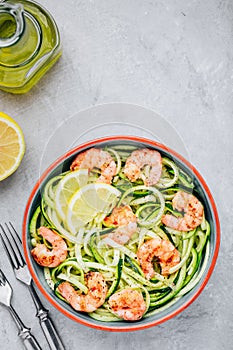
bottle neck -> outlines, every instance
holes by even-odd
[[[19,4],[16,5],[8,3],[0,2],[0,48],[10,47],[11,46],[15,44],[20,38],[24,30],[25,25],[25,21],[23,13],[23,7]]]
[[[0,1],[0,66],[15,68],[27,64],[33,60],[37,55],[41,46],[42,38],[41,27],[34,15],[26,9],[25,5],[13,4],[14,0],[11,3],[7,1],[2,3]]]

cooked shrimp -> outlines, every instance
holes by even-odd
[[[124,173],[130,181],[135,182],[136,180],[141,178],[146,186],[155,185],[159,180],[161,176],[162,170],[162,159],[160,153],[157,151],[145,148],[133,151],[131,155],[127,158],[125,166]],[[150,166],[150,171],[148,176],[142,174],[141,169],[146,165]]]
[[[183,191],[178,191],[174,197],[172,201],[173,208],[181,212],[185,213],[183,217],[176,217],[170,214],[167,214],[162,217],[162,223],[171,228],[182,231],[187,231],[192,230],[201,224],[202,220],[203,220],[204,210],[203,206],[199,200],[193,195]]]
[[[131,222],[135,222],[137,221],[137,217],[136,216],[129,205],[124,205],[126,206],[115,207],[110,215],[104,219],[104,223],[108,226],[124,226]]]
[[[109,299],[109,304],[113,312],[114,313],[121,318],[128,321],[133,321],[141,319],[143,315],[146,310],[146,304],[144,300],[141,292],[128,288],[125,289],[112,295]]]
[[[160,237],[156,237],[147,241],[141,245],[137,253],[138,260],[144,273],[146,278],[149,280],[154,277],[155,273],[152,262],[153,258],[157,257],[162,270],[162,275],[168,275],[170,268],[176,265],[180,262],[180,255],[177,249],[173,245],[170,241],[161,239]]]
[[[72,286],[69,282],[63,282],[58,286],[58,290],[61,294],[70,304],[75,310],[83,312],[93,312],[103,304],[107,295],[107,285],[104,278],[102,274],[98,272],[94,272],[90,271],[85,276],[85,281],[88,288],[88,294],[79,294]]]
[[[67,247],[66,243],[63,238],[62,238],[55,232],[50,229],[47,229],[49,228],[41,226],[38,231],[40,235],[44,237],[47,241],[51,243],[52,247],[52,251],[48,249],[45,244],[37,244],[35,248],[32,249],[31,253],[33,257],[38,264],[42,266],[51,267],[55,267],[57,266],[66,259],[67,255]]]
[[[94,168],[98,168],[101,170],[101,174],[97,181],[98,182],[100,182],[110,184],[114,175],[116,175],[116,164],[111,155],[107,152],[101,149],[92,148],[79,154],[77,156],[72,163],[70,167],[71,171],[76,170],[83,168],[88,169],[89,171],[93,169]]]
[[[118,228],[110,233],[107,237],[110,238],[116,242],[123,245],[127,243],[131,237],[137,230],[137,218],[135,214],[133,212],[130,206],[126,205],[127,206],[122,206],[118,208],[116,207],[115,207],[110,215],[104,219],[105,224],[108,226],[118,226]]]

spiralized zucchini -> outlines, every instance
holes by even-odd
[[[140,290],[146,303],[146,311],[143,317],[148,317],[158,313],[169,307],[196,286],[205,272],[210,250],[209,246],[210,226],[204,217],[201,225],[192,230],[185,232],[167,228],[162,224],[161,219],[164,214],[171,214],[178,217],[182,214],[174,210],[172,206],[172,200],[175,194],[181,189],[187,192],[193,192],[194,186],[191,178],[170,159],[162,157],[162,176],[156,185],[148,187],[144,185],[142,180],[138,180],[132,183],[124,174],[125,161],[136,148],[130,145],[124,144],[104,148],[111,154],[116,163],[117,170],[111,185],[117,188],[121,193],[117,206],[129,205],[137,217],[137,230],[126,244],[122,245],[109,238],[108,234],[114,232],[114,228],[105,226],[103,219],[98,218],[89,223],[75,235],[70,232],[57,213],[54,201],[57,184],[63,178],[64,173],[49,180],[45,186],[40,204],[34,213],[29,226],[32,248],[38,243],[44,243],[49,247],[51,246],[38,233],[38,228],[43,225],[53,229],[60,234],[66,242],[68,247],[68,258],[56,268],[44,268],[44,276],[49,286],[60,299],[64,300],[55,287],[62,281],[68,281],[81,293],[87,293],[87,288],[85,284],[85,273],[89,271],[99,271],[104,277],[108,286],[108,291],[105,303],[95,311],[89,314],[94,319],[107,322],[122,320],[113,313],[108,303],[109,297],[116,292],[128,288]],[[168,276],[162,275],[159,262],[155,260],[154,264],[155,276],[150,280],[146,279],[137,258],[137,252],[140,246],[148,240],[157,237],[170,241],[180,253],[180,262],[175,266],[171,268]],[[93,169],[89,174],[88,183],[95,182],[99,175],[100,169]],[[151,171],[147,166],[141,170],[145,176]]]

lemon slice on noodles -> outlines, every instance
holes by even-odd
[[[94,219],[100,216],[105,217],[115,207],[120,196],[121,192],[112,186],[104,183],[99,183],[93,184],[93,183],[87,185],[83,187],[73,195],[69,202],[66,222],[69,229],[75,235],[79,229],[83,227]]]
[[[25,143],[23,134],[21,129],[19,125],[10,117],[4,113],[0,111],[0,181],[6,178],[16,171],[20,164],[25,152]]]
[[[88,169],[78,169],[80,170],[70,172],[61,179],[57,186],[57,188],[55,194],[55,207],[58,214],[62,220],[64,220],[67,210],[69,201],[74,194],[76,192],[82,187],[87,184],[88,180]]]

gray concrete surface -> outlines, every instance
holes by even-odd
[[[123,334],[103,332],[74,323],[60,314],[44,300],[61,335],[67,350],[148,349],[173,350],[232,350],[233,321],[232,264],[233,254],[232,194],[233,184],[232,157],[233,153],[232,122],[233,102],[232,97],[233,87],[233,2],[229,0],[168,0],[164,1],[134,0],[69,0],[65,1],[39,0],[53,14],[60,29],[63,45],[63,56],[53,69],[42,79],[32,91],[22,97],[0,92],[0,109],[15,118],[22,127],[27,145],[27,150],[21,166],[15,174],[0,184],[0,222],[12,220],[20,231],[26,201],[33,186],[38,178],[41,155],[50,137],[63,121],[85,108],[108,102],[124,102],[138,104],[159,112],[177,131],[184,143],[194,165],[198,168],[210,187],[218,207],[222,231],[221,248],[216,268],[207,286],[197,300],[182,313],[165,323],[143,331]],[[35,311],[27,290],[16,281],[0,244],[0,265],[8,275],[15,289],[13,303],[27,324],[31,326],[43,349],[49,349],[34,315]],[[23,350],[14,325],[7,310],[0,306],[0,349]]]

